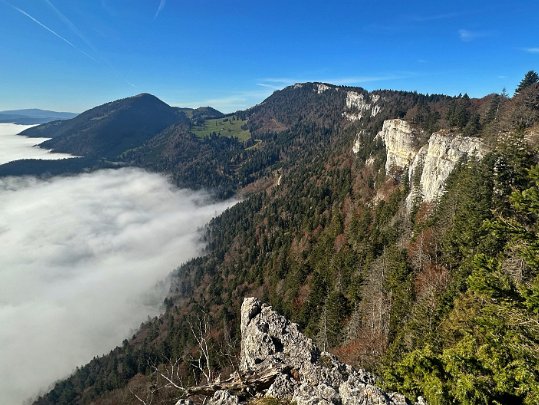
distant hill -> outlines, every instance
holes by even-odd
[[[226,134],[220,134],[218,128],[212,133],[202,135],[194,130],[200,130],[206,123],[221,120],[228,122],[229,118],[212,107],[186,108],[172,107],[150,94],[142,94],[110,102],[84,112],[72,119],[64,121],[54,121],[25,130],[21,134],[31,137],[52,138],[40,145],[46,148],[84,157],[75,161],[57,161],[53,163],[36,160],[26,160],[0,166],[0,176],[15,175],[34,175],[43,176],[73,173],[107,167],[133,165],[163,172],[171,175],[177,185],[197,189],[201,187],[211,188],[220,198],[228,197],[236,191],[241,173],[237,170],[239,163],[250,159],[255,150],[244,154],[244,145],[239,139],[241,134],[233,129],[242,122],[233,117],[233,125],[222,124],[219,128],[226,127]],[[242,133],[249,133],[245,128]]]
[[[32,137],[47,137],[52,139],[42,144],[43,147],[63,152],[89,157],[114,157],[131,148],[139,146],[172,124],[189,123],[189,119],[183,111],[172,107],[150,94],[141,94],[136,96],[118,100],[96,107],[84,112],[72,119],[65,121],[55,121],[26,130],[22,134]]]
[[[211,107],[200,107],[195,109],[191,108],[184,108],[178,107],[177,110],[185,113],[187,117],[191,119],[194,125],[198,125],[206,120],[211,119],[221,118],[225,116],[224,114],[217,110]]]
[[[37,109],[22,109],[18,110],[12,110],[0,111],[0,123],[12,123],[24,125],[41,124],[57,120],[67,120],[76,117],[78,114],[67,112],[60,112]]]

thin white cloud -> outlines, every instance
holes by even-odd
[[[393,24],[373,23],[368,24],[363,27],[363,30],[370,33],[390,35],[394,35],[407,30],[419,23],[425,23],[444,20],[453,19],[464,14],[465,13],[449,12],[445,13],[427,15],[411,14],[405,14],[398,18],[398,22]]]
[[[450,13],[445,13],[429,15],[418,15],[412,16],[411,15],[410,20],[417,22],[426,22],[442,20],[451,19],[459,16],[462,13],[452,12],[448,12]]]
[[[228,113],[249,108],[259,103],[269,96],[275,91],[296,83],[311,82],[320,82],[338,85],[358,85],[375,82],[401,79],[415,76],[417,74],[410,72],[399,73],[375,76],[355,76],[333,77],[269,77],[260,79],[256,84],[262,90],[235,92],[225,96],[216,98],[184,100],[170,102],[171,105],[183,107],[188,107],[211,106],[223,112]]]
[[[168,104],[181,107],[189,107],[193,108],[206,106],[210,106],[224,113],[229,113],[249,108],[260,102],[269,96],[272,92],[279,88],[266,88],[265,90],[259,91],[243,91],[237,92],[221,97],[202,99],[198,99],[174,101]]]
[[[477,39],[488,37],[492,35],[492,33],[491,32],[483,31],[473,31],[466,29],[462,29],[458,30],[458,35],[461,41],[466,42],[471,42]]]
[[[166,4],[166,0],[160,0],[160,2],[154,16],[154,21],[157,18],[164,8]]]
[[[265,82],[274,83],[288,85],[293,84],[297,82],[297,78],[283,77],[268,77],[270,78],[265,78],[261,80]]]
[[[522,50],[525,52],[533,54],[539,54],[539,47],[530,47],[528,48],[523,48]]]
[[[263,83],[257,83],[257,86],[264,87],[273,90],[278,90],[282,88],[284,86],[275,85],[277,84]]]
[[[8,3],[11,7],[20,13],[25,16],[38,25],[56,37],[70,46],[74,49],[92,60],[96,62],[96,59],[83,50],[76,46],[70,41],[37,19],[25,11],[20,8]]]
[[[175,102],[171,104],[178,106],[190,107],[194,108],[206,106],[210,106],[224,113],[228,113],[236,111],[245,109],[251,106],[249,103],[249,98],[239,95],[226,96],[226,97],[195,100],[190,100]]]
[[[368,83],[381,81],[396,80],[408,77],[410,76],[409,72],[408,74],[393,74],[377,76],[363,76],[349,77],[337,78],[329,79],[328,82],[339,85],[350,85]]]
[[[167,290],[166,278],[175,267],[201,253],[200,229],[211,218],[230,206],[232,202],[210,203],[207,194],[174,188],[163,176],[136,169],[104,170],[73,177],[57,177],[45,181],[27,177],[0,178],[0,211],[2,215],[0,230],[0,347],[0,391],[3,404],[19,404],[99,354],[106,353],[126,338],[149,316],[157,315]]]
[[[413,72],[401,72],[384,75],[360,76],[326,77],[271,77],[261,78],[255,85],[263,89],[258,90],[233,92],[227,96],[204,99],[193,99],[175,100],[168,103],[171,105],[182,107],[190,107],[194,108],[202,106],[211,106],[225,113],[228,113],[249,108],[259,103],[269,96],[275,91],[297,83],[312,82],[320,82],[338,85],[347,85],[351,86],[382,81],[386,81],[402,79],[416,76],[417,74]]]
[[[45,0],[45,2],[54,12],[58,17],[69,29],[75,35],[89,48],[96,57],[95,58],[71,43],[70,44],[73,48],[87,56],[95,62],[103,64],[109,68],[113,75],[124,82],[129,86],[135,89],[137,86],[127,79],[124,74],[120,72],[111,64],[109,60],[100,53],[86,37],[76,25],[49,0]],[[101,5],[109,14],[114,15],[113,11],[109,9],[107,4],[103,1],[102,1]]]
[[[273,89],[278,89],[298,83],[309,82],[317,82],[328,83],[338,85],[356,85],[381,81],[385,81],[401,79],[413,76],[416,74],[409,72],[404,73],[399,73],[383,75],[363,76],[326,77],[298,77],[294,78],[288,77],[270,77],[261,79],[256,85]]]

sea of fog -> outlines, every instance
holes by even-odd
[[[56,380],[70,374],[76,366],[82,365],[97,355],[106,353],[131,335],[141,322],[157,314],[167,291],[166,276],[181,263],[199,254],[201,250],[200,229],[212,218],[230,206],[233,202],[212,203],[204,193],[178,189],[170,184],[165,177],[136,169],[118,169],[44,180],[28,177],[0,178],[0,394],[2,404],[19,404],[45,390]]]
[[[51,160],[69,158],[73,157],[72,155],[60,153],[51,153],[47,150],[36,146],[50,138],[31,138],[23,136],[17,134],[34,125],[22,125],[7,123],[0,123],[0,165],[11,161],[23,159],[38,159]]]

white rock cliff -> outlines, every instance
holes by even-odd
[[[400,119],[393,119],[389,120],[385,120],[383,124],[382,130],[378,133],[376,137],[382,140],[386,147],[386,153],[387,155],[385,168],[387,173],[403,170],[411,164],[419,149],[418,145],[420,132],[412,127],[408,122]]]
[[[486,154],[486,148],[479,138],[466,137],[446,131],[441,131],[432,134],[427,144],[422,147],[416,155],[409,169],[409,181],[412,187],[412,191],[407,198],[407,205],[410,209],[415,195],[420,194],[422,201],[429,202],[435,201],[442,196],[447,179],[458,163],[462,158],[469,157],[480,159]],[[416,175],[420,176],[419,184],[415,186],[414,181]]]
[[[364,94],[354,91],[348,91],[346,94],[346,101],[345,99],[346,109],[343,115],[348,121],[360,121],[363,117],[370,116],[374,117],[381,111],[381,107],[377,104],[380,99],[380,95],[370,95],[369,99],[368,101]]]
[[[385,168],[387,174],[399,174],[408,169],[407,176],[412,189],[407,199],[407,208],[411,208],[417,196],[420,196],[422,201],[427,202],[435,201],[443,194],[446,180],[461,159],[468,157],[480,159],[486,154],[487,148],[479,138],[465,137],[459,134],[445,130],[433,133],[426,144],[420,147],[419,143],[423,137],[421,131],[415,129],[406,121],[400,119],[384,120],[383,128],[376,136],[385,143],[387,157]],[[419,177],[418,185],[414,180]],[[353,149],[357,149],[355,143]]]

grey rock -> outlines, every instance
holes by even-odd
[[[219,390],[221,391],[216,391],[213,396],[207,403],[209,405],[238,405],[240,402],[238,397],[228,392],[229,391]]]
[[[245,373],[271,368],[284,370],[282,375],[278,376],[266,392],[266,396],[295,401],[297,405],[326,404],[355,404],[374,405],[382,404],[405,405],[406,401],[403,395],[395,393],[387,393],[374,385],[376,378],[366,371],[353,369],[352,367],[341,362],[331,354],[320,350],[311,339],[299,332],[298,326],[279,315],[269,306],[254,298],[245,298],[241,310],[241,351],[240,372]]]
[[[341,362],[332,354],[320,350],[311,339],[300,333],[298,326],[277,313],[269,306],[254,298],[245,298],[241,310],[241,348],[240,369],[225,380],[187,389],[193,395],[213,396],[205,403],[209,405],[236,405],[248,403],[249,398],[264,396],[289,401],[298,405],[407,405],[405,397],[399,393],[386,392],[377,387],[375,376],[363,370],[357,370],[350,366]],[[416,405],[427,405],[421,397]],[[180,401],[176,405],[190,405],[193,403]]]
[[[181,399],[177,401],[175,405],[194,405],[194,402],[188,399]]]
[[[292,400],[294,402],[298,405],[310,405],[321,404],[319,405],[341,404],[340,395],[336,389],[323,383],[314,386],[308,383],[301,383],[295,391]]]
[[[294,393],[297,388],[298,383],[288,375],[283,373],[278,376],[273,383],[269,388],[265,394],[266,398],[267,397],[277,398],[285,400],[292,400]]]

